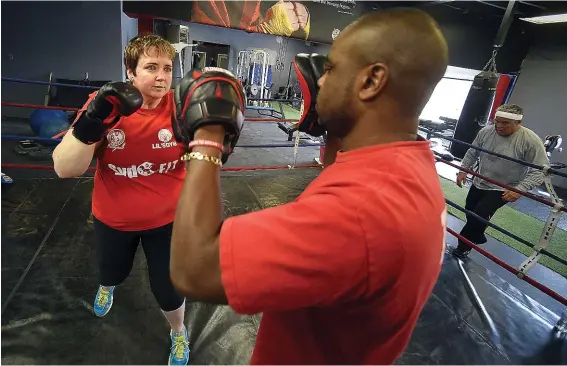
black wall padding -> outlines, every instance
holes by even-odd
[[[95,89],[58,86],[52,86],[49,105],[53,106],[68,107],[81,108],[87,101],[90,94],[96,91]],[[55,79],[51,82],[64,84],[86,86],[99,88],[111,81],[91,80]]]

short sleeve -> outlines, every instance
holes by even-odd
[[[357,204],[342,196],[338,189],[326,189],[325,193],[309,195],[291,203],[227,219],[221,228],[220,243],[220,258],[223,284],[230,304],[238,313],[252,314],[267,311],[280,311],[333,304],[354,299],[364,294],[367,286],[368,262],[365,239],[357,217]]]

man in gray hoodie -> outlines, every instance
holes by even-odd
[[[479,131],[472,145],[494,152],[531,163],[542,165],[549,165],[544,146],[542,141],[537,134],[522,125],[523,109],[517,105],[511,104],[504,104],[497,109],[494,120],[494,124],[490,124]],[[522,191],[528,191],[542,184],[544,177],[543,172],[475,149],[469,148],[462,161],[461,166],[472,170],[478,161],[478,173],[482,175],[508,185]],[[508,202],[514,202],[520,197],[519,193],[504,189],[475,176],[467,196],[465,208],[475,213],[486,220],[490,220],[494,213]],[[460,234],[475,244],[484,244],[487,240],[484,233],[488,225],[467,214],[467,221]],[[458,245],[453,254],[462,258],[466,257],[472,249],[460,240]],[[466,180],[467,173],[461,171],[457,177],[457,184],[460,188]]]

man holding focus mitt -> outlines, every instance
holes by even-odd
[[[407,345],[420,313],[436,282],[444,255],[446,212],[444,198],[428,142],[417,136],[418,118],[435,87],[446,71],[448,55],[447,45],[436,22],[422,10],[397,8],[366,14],[342,30],[332,45],[328,56],[299,54],[295,59],[295,68],[304,98],[304,110],[297,129],[315,136],[325,133],[341,140],[335,163],[328,165],[297,199],[290,203],[224,219],[220,186],[220,157],[231,152],[224,147],[234,146],[240,132],[245,104],[242,89],[234,77],[226,71],[191,72],[176,89],[177,118],[176,137],[183,139],[191,150],[188,172],[176,211],[171,248],[170,276],[175,287],[190,299],[229,305],[240,314],[263,313],[251,364],[393,364]]]

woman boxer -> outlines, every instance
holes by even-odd
[[[135,255],[140,242],[146,256],[151,290],[171,328],[170,336],[172,344],[169,360],[169,365],[186,365],[189,359],[188,332],[184,325],[185,300],[173,287],[169,277],[170,241],[175,209],[186,172],[180,157],[184,151],[182,145],[176,143],[172,133],[171,118],[174,108],[171,88],[172,78],[172,67],[175,51],[170,43],[156,35],[146,35],[132,40],[126,48],[124,60],[129,81],[108,83],[90,96],[73,125],[53,152],[55,170],[60,178],[78,177],[87,170],[94,156],[97,160],[92,199],[92,207],[100,284],[94,303],[94,313],[101,318],[108,313],[113,303],[114,288],[129,276]]]

